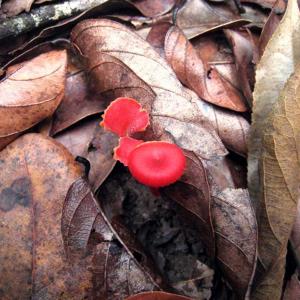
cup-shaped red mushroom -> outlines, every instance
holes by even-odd
[[[142,109],[141,105],[135,100],[130,98],[120,97],[115,100],[108,106],[103,115],[103,121],[99,124],[106,129],[113,132],[121,137],[128,136],[136,132],[144,131],[149,124],[149,116],[146,110]]]
[[[119,144],[114,150],[114,159],[117,160],[118,160],[126,166],[128,166],[128,159],[131,152],[139,145],[144,142],[143,140],[139,140],[129,137],[121,137],[119,140]]]
[[[156,188],[169,185],[177,181],[182,175],[184,171],[186,162],[183,152],[177,145],[168,142],[160,141],[153,141],[149,142],[146,142],[139,145],[134,148],[129,155],[128,160],[128,167],[133,177],[139,182],[148,186]]]

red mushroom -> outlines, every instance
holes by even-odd
[[[173,183],[181,177],[184,171],[185,165],[185,157],[182,150],[176,145],[168,142],[158,141],[152,141],[150,142],[146,142],[139,145],[129,154],[128,161],[128,167],[133,177],[141,183],[154,188],[165,186]]]
[[[118,160],[126,166],[128,166],[128,158],[131,152],[139,145],[145,141],[139,140],[137,140],[133,138],[127,137],[121,137],[119,140],[119,145],[114,150],[114,159],[117,160]]]
[[[103,121],[99,124],[106,129],[111,131],[115,133],[121,137],[128,136],[136,132],[144,131],[149,124],[149,116],[147,112],[141,106],[136,100],[129,98],[122,97],[115,100],[108,106],[103,115]]]

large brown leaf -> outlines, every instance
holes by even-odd
[[[259,167],[260,172],[259,199],[259,214],[260,218],[258,224],[258,256],[260,263],[257,268],[256,277],[257,286],[253,291],[253,299],[264,299],[268,298],[277,299],[281,298],[282,287],[285,265],[287,244],[295,219],[299,191],[300,173],[300,163],[299,159],[300,147],[299,143],[300,129],[299,119],[300,87],[300,68],[297,67],[296,72],[288,81],[272,111],[266,122],[266,127],[263,137],[262,152]]]
[[[88,120],[84,120],[71,128],[57,135],[55,139],[66,147],[74,156],[74,157],[79,156],[86,158],[90,163],[91,168],[88,175],[89,182],[94,192],[98,188],[109,174],[115,165],[116,162],[113,158],[113,150],[118,144],[118,139],[116,135],[106,131],[101,127],[99,125],[100,118],[95,117],[95,118]]]
[[[164,131],[171,135],[177,144],[187,150],[194,152],[198,155],[207,158],[219,155],[225,155],[226,151],[215,131],[203,116],[197,107],[198,98],[187,91],[180,83],[173,72],[160,55],[143,39],[123,25],[113,21],[104,19],[100,20],[86,20],[77,25],[72,32],[72,40],[74,44],[88,58],[88,66],[91,76],[96,79],[95,89],[100,92],[109,92],[112,99],[120,95],[131,95],[136,97],[151,114],[152,126],[156,138],[160,137]],[[129,51],[127,45],[129,41],[131,46]],[[143,94],[136,93],[143,90]],[[106,74],[104,79],[102,74]]]
[[[196,92],[199,97],[207,101],[215,104],[219,106],[242,112],[247,110],[242,96],[237,89],[232,86],[229,82],[220,75],[216,69],[210,67],[207,61],[203,61],[191,44],[179,28],[175,26],[172,26],[166,35],[165,42],[165,52],[166,58],[169,63],[182,83]]]
[[[127,246],[133,245],[136,252],[136,244],[129,240],[124,243],[113,229],[104,215],[92,193],[86,179],[81,178],[76,181],[69,190],[63,207],[62,232],[65,248],[71,260],[75,257],[85,255],[93,250],[93,259],[90,267],[93,285],[90,297],[94,299],[121,300],[129,296],[140,292],[160,289],[158,283],[161,282],[161,278],[153,273],[151,268],[147,268],[146,262],[142,261],[143,266],[136,260],[133,254]],[[126,235],[127,239],[130,236]]]
[[[300,15],[298,7],[297,0],[289,0],[286,12],[280,23],[266,47],[262,57],[256,69],[256,82],[253,96],[254,100],[253,105],[252,124],[251,133],[249,139],[248,172],[249,191],[250,195],[256,206],[259,197],[258,192],[260,189],[260,176],[258,166],[262,151],[262,140],[268,117],[274,105],[278,100],[279,94],[288,78],[294,71],[295,67],[300,60],[300,52],[296,50],[300,48]]]
[[[52,115],[62,99],[64,92],[65,76],[66,70],[67,56],[65,51],[53,51],[40,55],[29,61],[12,66],[7,71],[7,76],[0,83],[0,149],[6,145],[5,141],[28,129],[47,117]]]
[[[248,190],[227,188],[221,192],[213,195],[214,199],[213,210],[215,229],[217,253],[217,258],[221,268],[227,279],[233,287],[234,292],[238,295],[239,299],[244,299],[251,282],[256,263],[257,229],[255,214],[250,201]]]
[[[0,256],[1,266],[0,287],[2,299],[60,299],[64,297],[71,299],[85,298],[87,289],[91,286],[90,278],[83,261],[77,261],[73,266],[68,264],[65,256],[60,225],[63,203],[69,187],[73,182],[81,176],[80,168],[66,149],[51,139],[38,134],[27,134],[15,141],[0,153],[0,217],[1,221],[0,232]]]

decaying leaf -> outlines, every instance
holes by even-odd
[[[89,92],[88,81],[87,75],[85,73],[77,62],[73,62],[71,59],[75,60],[74,56],[69,55],[68,72],[66,81],[65,94],[63,99],[57,110],[55,111],[54,118],[51,130],[51,134],[54,135],[79,121],[87,117],[104,111],[105,107],[107,106],[105,100],[99,95],[94,94]]]
[[[63,207],[62,232],[65,248],[70,258],[85,254],[91,247],[94,249],[92,263],[90,267],[92,275],[93,287],[91,293],[92,300],[93,299],[122,300],[127,297],[134,294],[146,291],[159,290],[158,282],[162,283],[160,277],[153,274],[151,269],[140,265],[134,257],[133,253],[129,249],[118,236],[107,220],[93,195],[89,186],[86,180],[81,178],[76,181],[69,190]]]
[[[115,165],[116,162],[113,157],[113,150],[118,144],[118,140],[117,136],[105,130],[99,126],[99,116],[92,119],[83,121],[56,136],[55,139],[66,147],[74,156],[74,157],[79,156],[86,158],[90,163],[91,167],[88,178],[93,191],[97,189],[109,174]]]
[[[73,182],[81,176],[80,168],[66,149],[51,139],[38,134],[28,134],[13,142],[0,153],[0,165],[1,169],[0,178],[0,244],[1,274],[0,287],[2,299],[40,299],[44,298],[59,299],[62,295],[68,299],[83,298],[91,284],[89,272],[80,260],[73,265],[69,265],[65,256],[60,229],[63,203],[69,187]]]
[[[146,293],[141,293],[127,298],[124,300],[191,300],[191,298],[185,297],[180,295],[172,294],[164,292],[144,292]]]
[[[256,82],[254,92],[254,97],[252,121],[253,121],[249,142],[248,171],[249,192],[252,199],[257,206],[258,196],[258,192],[260,189],[260,180],[259,175],[258,162],[261,156],[262,148],[262,138],[268,116],[274,105],[278,100],[278,96],[286,81],[294,71],[295,66],[300,60],[300,52],[296,49],[300,49],[300,13],[298,7],[297,0],[289,0],[286,12],[283,18],[266,47],[256,71]]]
[[[17,136],[21,132],[23,132],[47,117],[52,115],[62,99],[64,92],[65,75],[66,71],[67,56],[65,51],[53,51],[40,55],[29,61],[12,66],[8,68],[6,77],[0,83],[0,143],[4,146],[3,140],[9,139],[13,135]]]
[[[263,135],[261,159],[259,164],[260,176],[258,197],[259,205],[258,214],[260,217],[258,225],[258,253],[259,263],[256,272],[256,286],[253,292],[253,299],[264,299],[268,298],[276,299],[280,299],[282,291],[282,287],[285,265],[288,240],[295,220],[299,190],[300,174],[300,162],[299,158],[300,148],[299,142],[300,132],[299,116],[300,112],[299,106],[300,100],[300,68],[296,67],[296,72],[288,81],[281,93],[279,98],[268,118],[265,122],[266,127]]]
[[[257,235],[257,228],[255,214],[250,201],[248,190],[227,188],[218,194],[213,195],[214,201],[213,210],[215,229],[217,253],[217,258],[221,268],[227,279],[240,299],[244,299],[250,284],[255,267],[256,259]]]
[[[86,20],[78,24],[72,31],[72,40],[74,44],[88,59],[88,67],[90,74],[96,81],[95,87],[99,93],[109,92],[111,100],[119,96],[130,96],[139,100],[145,109],[151,113],[152,125],[155,138],[159,138],[164,132],[168,132],[177,144],[187,150],[194,151],[197,155],[208,158],[217,155],[225,155],[226,151],[215,131],[199,111],[196,104],[198,97],[188,92],[180,83],[171,69],[159,54],[144,40],[135,33],[123,25],[110,20],[103,19],[99,20]],[[127,45],[129,41],[132,46],[129,52]],[[101,75],[107,70],[105,78]],[[140,90],[144,93],[137,95]]]
[[[224,78],[219,74],[217,70],[208,65],[208,61],[203,61],[191,44],[178,27],[174,26],[166,33],[165,44],[165,52],[166,58],[169,63],[182,83],[196,92],[199,97],[207,101],[222,107],[228,108],[232,110],[243,112],[247,110],[242,96],[239,91],[235,88]]]

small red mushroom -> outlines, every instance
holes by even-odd
[[[119,140],[119,144],[114,150],[114,159],[117,160],[118,160],[126,166],[128,166],[128,158],[131,152],[139,145],[145,141],[141,140],[137,140],[133,138],[129,137],[121,137]]]
[[[107,130],[111,131],[115,133],[121,137],[128,136],[136,132],[144,131],[149,124],[149,116],[146,110],[142,109],[141,105],[135,100],[130,98],[121,97],[115,100],[108,106],[103,115],[103,121],[99,124]]]
[[[128,158],[128,167],[133,177],[142,184],[155,188],[157,188],[171,184],[177,181],[183,174],[185,167],[185,157],[182,150],[176,145],[168,142],[160,141],[152,141],[148,142],[142,143],[133,149]]]

